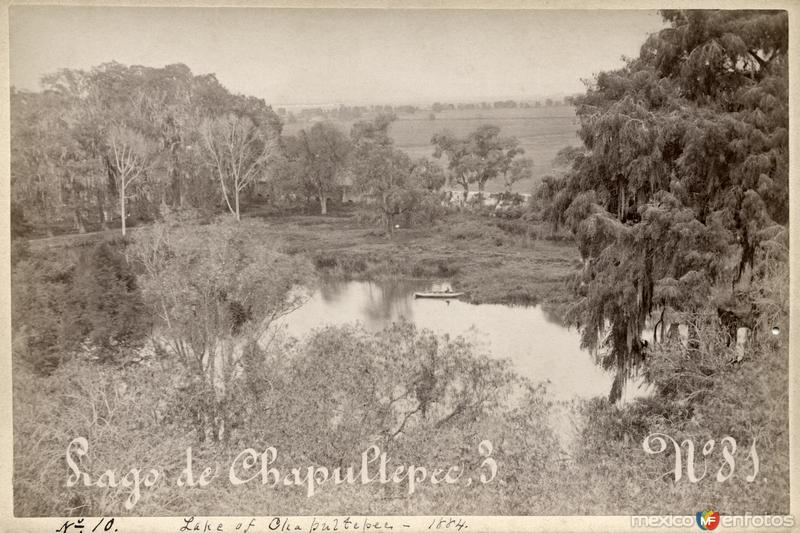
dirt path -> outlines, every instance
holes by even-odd
[[[28,239],[28,242],[32,248],[47,248],[55,246],[63,246],[67,244],[76,244],[82,241],[96,241],[102,238],[106,239],[117,236],[121,236],[121,230],[117,229],[109,229],[100,231],[81,233],[66,234],[47,237],[37,237]],[[127,235],[133,234],[148,226],[139,226],[134,228],[128,228]]]

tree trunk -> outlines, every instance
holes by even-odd
[[[392,216],[388,207],[388,200],[387,195],[384,191],[381,196],[381,212],[385,228],[386,234],[391,239],[393,232]]]
[[[680,340],[680,336],[679,325],[678,323],[672,322],[667,329],[666,339],[670,342],[674,340]]]
[[[700,337],[699,332],[695,324],[691,323],[688,326],[688,331],[687,348],[691,350],[699,350],[701,346],[700,341]]]
[[[102,190],[98,187],[96,190],[97,210],[98,217],[100,225],[102,230],[107,230],[107,221]]]
[[[735,350],[736,356],[736,361],[739,362],[744,358],[746,346],[749,340],[750,336],[750,329],[746,327],[739,327],[736,331],[736,346]]]
[[[179,162],[176,154],[173,151],[173,157],[171,173],[172,188],[173,196],[172,200],[173,206],[177,206],[184,207],[184,200],[182,191],[181,174],[179,167]]]
[[[204,419],[203,415],[198,408],[193,408],[190,410],[198,441],[201,443],[205,442],[206,438],[206,432]]]
[[[322,216],[327,214],[327,199],[326,195],[322,194],[319,199],[320,199],[321,212]]]
[[[79,207],[76,206],[73,213],[75,226],[77,232],[81,234],[86,233],[85,225],[84,225]]]
[[[240,222],[240,209],[239,196],[239,192],[238,187],[235,192],[235,217],[238,223],[239,220]]]
[[[126,221],[125,198],[125,185],[124,180],[120,179],[120,201],[121,223],[121,229],[123,237],[126,235]]]

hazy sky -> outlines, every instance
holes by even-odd
[[[457,102],[497,98],[522,99],[584,90],[580,79],[622,65],[621,56],[636,56],[647,34],[664,26],[655,11],[386,10],[68,7],[11,6],[10,11],[10,55],[11,83],[18,88],[37,89],[40,76],[63,67],[86,69],[107,61],[154,66],[182,62],[196,74],[213,72],[229,90],[262,97],[270,104],[315,103],[409,103],[441,101]]]

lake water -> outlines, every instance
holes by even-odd
[[[539,307],[486,304],[475,305],[456,300],[414,298],[414,292],[443,288],[426,281],[393,280],[384,282],[325,281],[302,307],[282,319],[291,335],[300,337],[315,328],[325,325],[338,325],[359,322],[368,330],[375,331],[404,318],[417,326],[453,336],[462,335],[495,357],[510,359],[518,373],[535,381],[550,381],[548,388],[554,400],[563,400],[608,395],[613,376],[597,366],[592,355],[581,349],[578,330],[565,328],[557,318]]]

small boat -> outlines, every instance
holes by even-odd
[[[465,294],[462,292],[457,292],[435,291],[429,292],[414,292],[415,298],[437,298],[444,299],[457,298]]]

